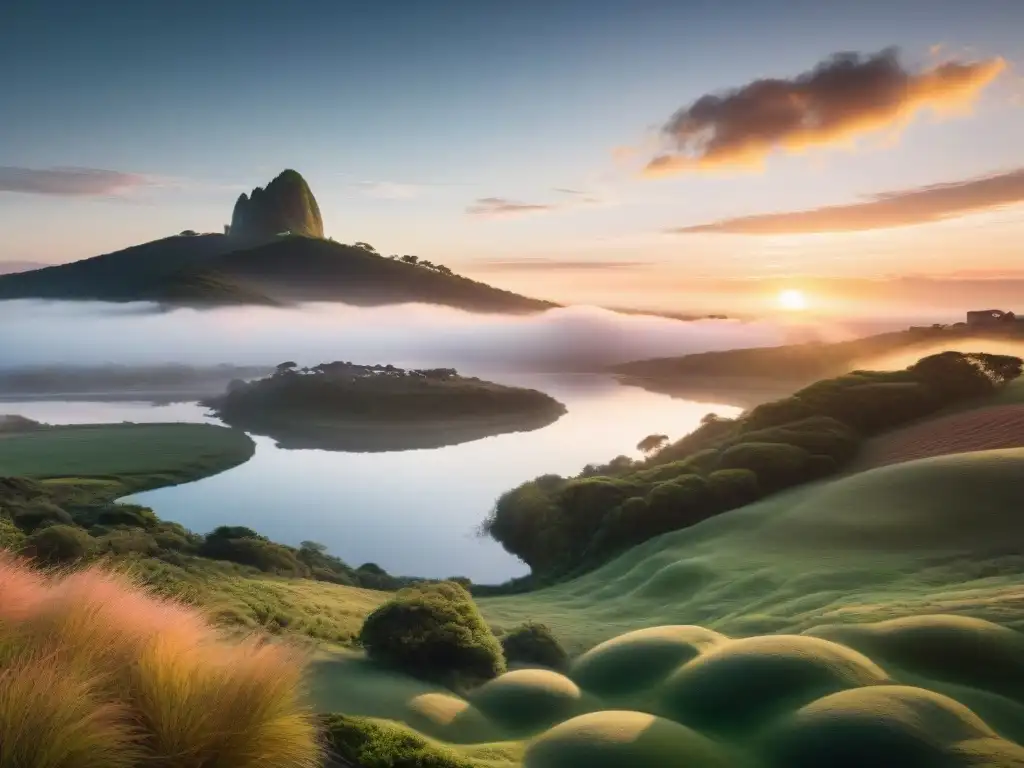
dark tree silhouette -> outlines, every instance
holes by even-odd
[[[651,434],[639,441],[636,447],[640,451],[646,455],[652,454],[661,449],[668,441],[668,436],[663,434]]]

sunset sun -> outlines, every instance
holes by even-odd
[[[777,299],[778,304],[782,309],[790,311],[797,311],[806,309],[807,305],[806,297],[802,291],[794,289],[787,289],[780,292]]]

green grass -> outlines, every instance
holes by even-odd
[[[577,580],[528,594],[477,600],[485,621],[507,630],[528,620],[546,623],[575,658],[566,673],[515,669],[465,696],[376,666],[357,651],[336,646],[357,634],[360,623],[388,594],[317,582],[261,576],[238,566],[190,560],[182,566],[138,559],[139,574],[163,593],[183,596],[227,623],[326,640],[308,667],[309,699],[316,710],[393,722],[371,729],[373,750],[409,749],[496,768],[559,768],[612,765],[774,768],[876,765],[972,767],[1024,765],[1024,554],[1020,549],[1020,510],[1024,509],[1024,448],[931,458],[809,484],[644,543]],[[86,452],[70,450],[73,440],[58,451],[64,472],[39,472],[86,489],[85,478],[106,488]],[[111,482],[164,474],[155,458],[123,450]],[[51,461],[39,447],[23,455],[0,446],[0,474],[8,462]],[[999,396],[1000,403],[1024,401],[1024,385],[1015,384]],[[114,463],[113,442],[105,444],[106,467]]]
[[[255,450],[254,442],[243,432],[213,425],[171,423],[167,424],[116,424],[60,426],[32,432],[0,435],[0,476],[23,477],[45,480],[58,491],[75,492],[93,499],[112,499],[122,495],[196,480],[246,462]]]
[[[544,679],[512,682],[507,674],[464,699],[445,689],[377,668],[356,651],[322,650],[310,667],[311,694],[317,709],[392,720],[459,750],[496,749],[509,764],[538,768],[606,764],[687,765],[813,766],[834,744],[853,751],[864,764],[882,764],[890,735],[905,766],[1017,765],[1024,754],[1024,656],[1024,555],[1019,550],[1020,510],[1024,508],[1024,448],[925,459],[806,486],[651,541],[577,580],[528,594],[477,600],[490,624],[510,628],[526,620],[544,621],[577,658],[566,678],[549,671]],[[314,590],[323,605],[357,607],[352,589],[318,584]],[[579,658],[584,651],[618,637],[613,645]],[[627,633],[655,627],[646,636]],[[695,624],[706,629],[668,629]]]

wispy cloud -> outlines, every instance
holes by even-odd
[[[466,213],[475,216],[497,218],[566,211],[587,207],[611,204],[601,197],[584,191],[565,188],[554,188],[553,190],[571,199],[546,203],[524,202],[502,197],[489,197],[479,198],[466,208]]]
[[[417,185],[384,181],[363,181],[356,184],[366,196],[377,199],[392,200],[408,200],[420,197],[423,192],[423,188]]]
[[[670,230],[677,233],[724,233],[754,235],[777,234],[802,234],[872,230],[932,222],[958,217],[1024,201],[1024,167],[1004,173],[904,190],[885,192],[873,195],[863,202],[838,206],[830,206],[806,210],[745,216]]]
[[[657,264],[659,262],[641,261],[589,260],[571,260],[536,257],[531,258],[498,259],[492,260],[474,261],[467,265],[478,271],[596,271],[644,268]]]
[[[466,208],[466,212],[471,215],[490,217],[503,217],[548,212],[558,207],[554,204],[547,204],[527,203],[500,197],[486,197],[478,199]]]
[[[942,114],[965,107],[1008,66],[1002,57],[976,61],[947,60],[913,73],[902,65],[896,49],[887,49],[875,54],[837,53],[809,71],[789,79],[760,79],[724,93],[703,95],[674,114],[660,130],[665,149],[646,164],[645,175],[657,176],[702,170],[759,168],[767,156],[778,151],[795,153],[810,148],[849,143],[867,134],[885,130],[897,131],[926,108]]]
[[[37,169],[18,167],[0,166],[0,192],[62,196],[105,196],[119,194],[135,188],[150,184],[150,179],[141,175],[100,169],[69,167],[63,168]]]

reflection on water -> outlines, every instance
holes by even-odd
[[[277,541],[295,545],[306,539],[316,540],[353,565],[374,561],[392,573],[439,577],[462,575],[479,582],[496,582],[527,572],[525,566],[490,540],[476,537],[474,532],[501,492],[543,473],[576,474],[586,463],[606,461],[620,454],[634,455],[636,441],[654,431],[676,438],[693,429],[708,411],[734,416],[739,409],[729,406],[694,403],[620,386],[609,378],[592,375],[562,376],[504,375],[489,377],[501,383],[532,387],[548,393],[568,406],[568,413],[549,427],[532,432],[503,435],[439,449],[367,454],[278,449],[270,439],[257,437],[256,455],[242,466],[197,482],[136,495],[133,500],[152,507],[161,516],[203,533],[221,524],[246,525]],[[0,410],[54,423],[109,421],[211,421],[196,404],[153,405],[130,403],[40,403],[3,403]]]

